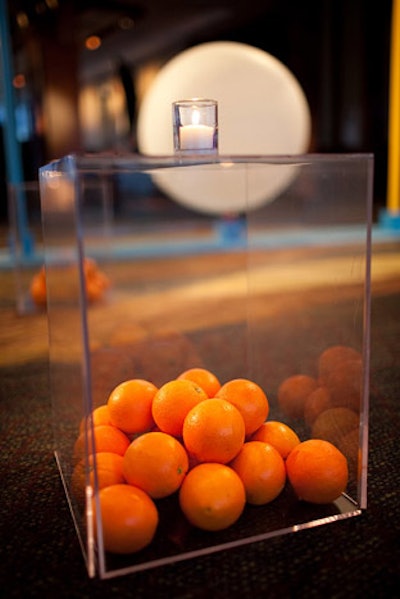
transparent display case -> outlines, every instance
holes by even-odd
[[[40,168],[40,187],[45,251],[47,302],[50,342],[50,373],[56,459],[90,576],[111,577],[206,554],[358,515],[366,508],[367,484],[370,245],[373,163],[371,154],[348,155],[165,157],[159,159],[140,156],[68,156]],[[189,524],[179,505],[179,490],[161,499],[153,499],[160,519],[152,541],[141,550],[120,554],[107,550],[99,500],[102,475],[97,457],[103,446],[96,436],[96,409],[107,404],[111,391],[120,383],[134,378],[147,380],[159,388],[189,368],[204,368],[214,373],[222,384],[236,378],[251,380],[263,389],[270,405],[267,420],[283,422],[294,430],[302,442],[314,437],[329,441],[346,456],[349,474],[345,491],[328,504],[299,500],[288,478],[280,495],[265,505],[246,504],[238,520],[224,530],[208,531]],[[283,382],[300,376],[312,383],[306,392],[299,389],[294,406],[281,399]],[[343,353],[340,366],[327,381],[325,367],[329,351]],[[328,389],[330,400],[309,402],[311,391]],[[127,435],[131,444],[138,435]]]

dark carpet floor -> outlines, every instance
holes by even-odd
[[[67,598],[116,597],[181,599],[212,598],[337,598],[346,597],[383,599],[399,597],[400,578],[400,295],[376,297],[372,304],[372,327],[370,445],[368,488],[368,508],[361,516],[211,555],[105,581],[88,578],[54,458],[46,361],[1,368],[0,503],[1,534],[0,539],[0,596],[6,598]]]

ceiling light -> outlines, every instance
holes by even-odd
[[[92,35],[92,36],[87,37],[85,41],[85,46],[87,49],[92,51],[98,49],[101,45],[101,39],[100,37],[96,35]]]

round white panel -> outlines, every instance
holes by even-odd
[[[215,99],[218,103],[219,139],[219,154],[224,156],[304,154],[310,146],[311,122],[309,107],[303,91],[294,75],[278,60],[266,52],[245,44],[234,42],[211,42],[196,46],[184,51],[169,61],[159,72],[141,104],[138,117],[137,129],[138,147],[141,154],[157,156],[174,154],[173,139],[172,105],[174,101],[199,97]],[[275,198],[290,182],[295,172],[292,167],[278,165],[255,169],[252,173],[250,186],[243,172],[244,166],[232,169],[229,176],[225,167],[214,165],[207,174],[207,181],[204,175],[204,167],[181,169],[179,178],[175,169],[156,174],[155,183],[174,200],[198,211],[218,214],[252,209]],[[234,181],[239,176],[239,185]]]

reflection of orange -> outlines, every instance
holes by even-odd
[[[88,444],[87,451],[89,455],[93,453],[106,452],[116,453],[123,456],[130,443],[128,437],[119,429],[111,425],[100,425],[93,428],[94,444],[94,449],[93,446],[91,432],[88,433]],[[85,433],[83,432],[78,437],[74,445],[74,456],[75,460],[83,459],[86,450],[85,443]]]
[[[146,380],[140,379],[133,379],[122,382],[113,389],[108,399],[107,404],[109,411],[111,424],[119,428],[127,434],[140,433],[147,431],[154,426],[154,421],[152,415],[152,403],[154,395],[157,391],[157,387],[152,383]]]
[[[252,381],[241,378],[233,379],[225,383],[215,396],[229,402],[237,408],[243,417],[245,424],[246,435],[250,435],[257,430],[266,419],[269,412],[269,402],[264,392],[261,387]]]
[[[182,511],[191,524],[204,530],[215,531],[221,530],[230,526],[239,518],[243,511],[246,499],[244,485],[236,472],[226,465],[215,463],[204,463],[193,468],[185,478],[179,492],[179,500]]]
[[[227,463],[235,457],[243,445],[245,437],[245,427],[243,419],[238,409],[230,403],[220,398],[209,398],[196,405],[186,416],[183,426],[183,439],[185,447],[197,462],[214,462]]]
[[[359,416],[354,411],[344,407],[335,407],[324,411],[317,417],[312,426],[311,435],[313,438],[324,439],[338,446],[339,440],[353,430],[359,428]]]
[[[194,382],[203,389],[210,398],[215,396],[221,386],[221,384],[219,380],[214,373],[204,368],[190,368],[181,373],[177,378],[180,379],[190,380]]]
[[[206,392],[194,382],[190,380],[173,380],[162,385],[153,398],[152,407],[152,414],[155,422],[160,429],[167,433],[178,437],[182,436],[182,429],[184,420],[188,412],[201,401],[208,398]]]
[[[325,385],[328,375],[340,365],[352,361],[361,361],[361,354],[352,347],[343,345],[336,345],[326,348],[320,355],[318,361],[318,370],[320,382]]]
[[[296,374],[285,379],[280,385],[278,389],[278,403],[284,415],[290,418],[302,418],[304,414],[304,409],[305,403],[308,397],[317,387],[317,382],[313,377],[303,374]]]
[[[320,413],[327,409],[331,407],[331,399],[329,390],[324,386],[320,386],[310,393],[305,402],[304,409],[304,419],[307,425],[311,426]]]
[[[332,443],[324,440],[311,439],[301,443],[294,448],[286,460],[287,476],[298,498],[312,503],[321,504],[333,502],[345,491],[348,480],[348,466],[346,458]]]
[[[284,487],[286,480],[286,472],[284,460],[278,451],[271,444],[258,441],[251,441],[245,443],[239,453],[230,465],[237,473],[241,479],[244,485],[246,493],[246,499],[248,503],[256,505],[263,505],[272,501],[280,494]]]
[[[142,434],[131,443],[124,456],[123,473],[128,483],[139,487],[145,491],[153,498],[162,498],[174,493],[180,486],[189,468],[189,462],[186,450],[176,438],[168,434],[159,431]]]
[[[105,551],[121,554],[125,554],[139,551],[151,543],[157,528],[159,518],[157,509],[151,498],[140,489],[127,484],[117,484],[102,489],[99,493],[100,515],[102,523],[102,535]],[[97,533],[96,518],[96,503],[93,499],[93,507],[95,527]]]
[[[280,454],[284,460],[290,452],[296,445],[300,443],[300,440],[296,432],[285,423],[271,420],[264,423],[251,437],[250,441],[260,441],[271,444]]]

